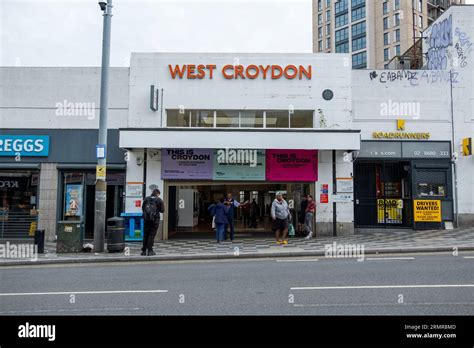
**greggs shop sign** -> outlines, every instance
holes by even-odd
[[[229,80],[234,79],[272,79],[272,80],[284,78],[289,80],[296,79],[302,80],[303,79],[312,80],[312,65],[288,65],[284,66],[278,65],[258,65],[254,64],[246,65],[225,65],[218,69],[216,64],[193,64],[173,65],[169,64],[168,67],[172,79],[212,79],[217,73]]]

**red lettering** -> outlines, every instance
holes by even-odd
[[[197,72],[198,70],[197,78],[199,79],[203,79],[205,76],[206,75],[205,70],[205,65],[201,64],[197,66]]]
[[[243,73],[244,69],[245,68],[241,65],[236,65],[234,71],[235,69],[235,78],[242,77],[240,78],[245,79],[245,77]]]
[[[259,67],[263,74],[263,79],[266,79],[267,73],[270,68],[270,66],[268,65],[264,67],[265,66],[259,65]]]
[[[278,65],[272,65],[271,68],[271,78],[273,79],[277,79],[281,78],[281,77],[283,73],[283,69]],[[275,70],[279,70],[279,75],[275,74]]]
[[[229,75],[225,72],[228,71],[226,70],[233,69],[233,65],[225,65],[222,70],[222,75],[223,73],[224,78],[228,79],[232,79],[233,77],[233,75]]]
[[[211,65],[206,65],[206,68],[209,70],[210,74],[210,79],[214,78],[213,77],[213,71],[216,67],[217,66],[213,64]]]
[[[189,64],[187,67],[187,78],[190,79],[195,79],[196,77],[195,72],[196,66],[193,64]]]
[[[302,66],[300,64],[299,69],[299,79],[302,79],[302,75],[305,75],[308,80],[312,79],[312,66],[310,65],[308,66],[308,70],[307,70]]]
[[[186,71],[186,65],[183,65],[182,70],[180,69],[179,65],[176,65],[173,70],[172,65],[169,65],[169,69],[172,77],[174,80],[177,74],[181,80],[182,79],[185,71]]]
[[[295,65],[289,65],[285,67],[284,72],[284,76],[288,79],[294,79],[298,75],[298,71]],[[292,70],[293,72],[293,74],[291,75],[289,74],[289,70]]]
[[[247,78],[252,79],[253,79],[257,78],[259,74],[259,70],[257,66],[255,65],[249,65],[246,70],[246,74]],[[251,70],[254,70],[254,72],[252,75]]]

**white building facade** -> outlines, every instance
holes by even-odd
[[[355,228],[447,228],[453,223],[472,224],[474,220],[473,156],[462,155],[461,140],[472,137],[474,117],[474,64],[471,45],[474,31],[468,19],[472,11],[466,14],[453,6],[434,25],[451,15],[452,21],[442,26],[448,31],[425,42],[431,66],[437,70],[397,71],[352,70],[349,54],[132,53],[130,69],[112,69],[109,127],[113,133],[109,146],[108,181],[116,186],[107,194],[113,206],[108,215],[140,214],[142,198],[156,188],[160,189],[167,208],[160,229],[159,238],[166,239],[185,233],[201,233],[213,236],[207,206],[227,193],[232,193],[236,201],[254,203],[249,212],[239,207],[234,215],[237,232],[259,233],[271,231],[268,208],[277,191],[283,191],[297,221],[303,195],[311,194],[317,203],[316,235],[346,235],[354,233]],[[49,136],[48,153],[33,154],[26,152],[18,159],[13,149],[1,149],[0,176],[5,182],[19,177],[21,189],[1,189],[4,222],[15,205],[24,211],[39,210],[38,225],[46,228],[49,240],[54,238],[56,221],[70,218],[85,220],[85,231],[93,216],[92,189],[96,138],[91,134],[64,146],[57,139],[67,131],[96,130],[98,121],[99,70],[95,68],[36,69],[26,68],[1,68],[0,131],[4,141]],[[73,103],[92,102],[97,118],[68,115],[68,100],[77,114],[80,107]],[[66,206],[70,195],[76,195],[82,191],[80,215]],[[446,66],[438,51],[453,59],[453,63]],[[35,90],[33,98],[23,98],[27,90]],[[64,116],[57,115],[62,100]],[[80,161],[73,158],[84,151]],[[257,217],[254,226],[250,215]],[[62,142],[72,137],[63,135]]]

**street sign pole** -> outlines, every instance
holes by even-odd
[[[97,155],[98,160],[96,174],[95,201],[94,236],[94,251],[99,252],[104,252],[105,226],[107,189],[106,176],[106,162],[107,130],[108,96],[109,75],[110,53],[111,20],[112,14],[112,0],[107,0],[107,5],[103,2],[99,2],[101,9],[104,13],[103,26],[102,64],[101,73],[100,107],[98,148],[104,148],[103,154],[98,150]]]

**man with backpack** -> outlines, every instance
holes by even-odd
[[[153,250],[154,240],[159,226],[160,220],[160,213],[164,213],[164,205],[163,201],[160,197],[160,190],[155,189],[150,196],[145,198],[143,202],[142,209],[144,221],[144,234],[142,251],[141,256],[152,256],[157,254]]]

